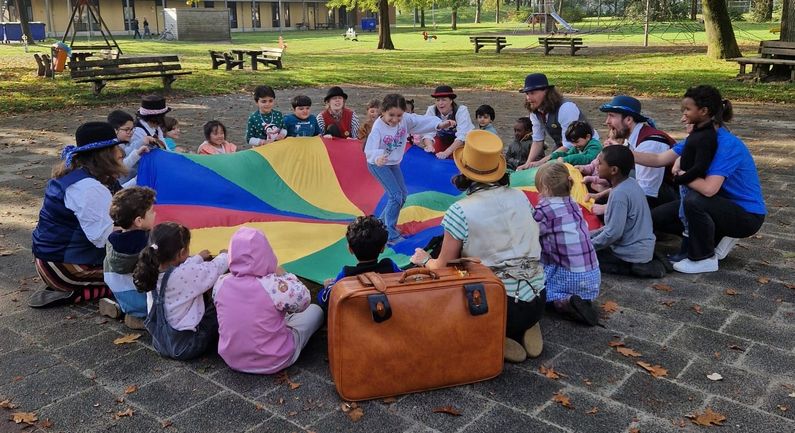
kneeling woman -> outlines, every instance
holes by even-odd
[[[483,130],[474,130],[466,136],[467,145],[454,151],[454,160],[461,173],[453,178],[455,186],[468,196],[450,206],[443,219],[444,239],[438,259],[431,259],[428,253],[418,248],[411,259],[413,263],[433,269],[445,267],[449,261],[463,257],[477,257],[504,282],[508,298],[507,337],[505,341],[505,359],[512,362],[522,362],[527,356],[538,357],[543,347],[539,322],[545,305],[544,274],[540,260],[539,226],[533,218],[533,208],[525,194],[510,187],[501,140],[495,135]]]
[[[87,122],[76,130],[76,146],[67,146],[62,154],[63,161],[54,168],[52,178],[47,185],[38,223],[32,235],[32,249],[38,273],[47,287],[33,294],[28,302],[31,307],[37,308],[104,297],[110,293],[103,279],[103,262],[105,255],[105,245],[113,226],[109,211],[111,204],[112,194],[121,189],[118,179],[127,173],[123,161],[124,153],[120,147],[113,126],[104,122]]]

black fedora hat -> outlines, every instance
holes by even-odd
[[[141,105],[137,112],[140,116],[155,116],[164,114],[170,112],[171,108],[166,105],[165,98],[159,95],[147,95],[142,98]]]
[[[345,101],[346,100],[348,99],[348,95],[344,92],[342,88],[338,86],[333,86],[328,90],[327,94],[324,99],[324,102],[326,102],[333,97],[341,96]]]
[[[71,164],[72,158],[77,154],[105,148],[115,146],[119,143],[114,127],[106,122],[88,122],[81,125],[77,130],[75,134],[76,145],[65,146],[60,157],[66,161],[67,166]]]
[[[451,86],[445,85],[441,85],[436,87],[435,91],[430,95],[434,98],[447,97],[451,99],[456,99],[457,95],[454,92]]]
[[[549,84],[548,79],[545,74],[541,73],[534,73],[526,76],[525,81],[524,87],[518,92],[522,93],[526,93],[535,90],[540,90],[549,88],[553,88],[555,86]]]

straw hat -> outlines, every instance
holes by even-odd
[[[503,153],[503,143],[499,137],[485,130],[473,130],[467,134],[464,146],[458,148],[454,151],[453,158],[461,173],[473,181],[485,183],[496,182],[504,176],[506,168],[506,161]]]

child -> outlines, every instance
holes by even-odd
[[[167,150],[174,152],[186,152],[185,148],[176,144],[176,140],[181,139],[181,130],[179,126],[179,122],[175,118],[168,116],[164,116],[164,132],[165,136],[164,141]]]
[[[367,108],[367,119],[365,123],[359,128],[358,135],[358,139],[365,143],[375,121],[379,117],[380,111],[380,101],[377,99],[373,99],[368,102]],[[408,100],[407,105],[408,107]]]
[[[294,364],[310,338],[323,324],[323,311],[319,306],[310,304],[311,294],[295,275],[288,273],[278,266],[276,257],[268,241],[261,231],[243,226],[230,239],[230,274],[222,275],[215,284],[213,294],[218,319],[219,335],[218,353],[232,370],[255,374],[273,374]]]
[[[250,115],[247,124],[245,141],[252,146],[259,146],[271,143],[278,140],[283,139],[286,135],[282,113],[274,108],[275,102],[275,92],[272,87],[266,85],[256,86],[254,93],[254,99],[258,109]]]
[[[655,241],[650,210],[644,192],[635,179],[628,176],[634,167],[634,158],[631,150],[623,146],[608,146],[603,149],[599,156],[598,172],[600,177],[607,179],[613,187],[607,202],[604,227],[591,233],[591,239],[596,250],[601,272],[644,277],[659,278],[665,276],[666,270],[662,262],[653,258]]]
[[[142,98],[141,105],[136,114],[137,118],[135,122],[132,137],[128,144],[121,144],[126,156],[130,156],[135,151],[144,146],[164,148],[162,127],[164,123],[164,115],[172,110],[167,106],[164,97],[157,95],[149,95]],[[131,179],[137,175],[137,161],[130,169],[128,176],[121,181],[123,183]]]
[[[684,201],[690,190],[688,184],[698,178],[704,178],[717,150],[717,135],[716,126],[723,126],[724,122],[731,120],[733,112],[731,104],[728,100],[724,101],[718,90],[712,86],[703,85],[689,88],[684,95],[682,102],[682,116],[681,121],[687,125],[692,125],[692,130],[686,138],[679,165],[679,170],[674,173],[674,183],[680,186],[680,199],[679,217],[684,227],[682,242],[679,253],[669,256],[670,262],[678,262],[687,258],[689,245],[688,239],[689,235],[687,218],[684,213]]]
[[[317,121],[324,137],[329,138],[333,137],[340,138],[354,138],[358,137],[359,121],[355,112],[345,107],[348,96],[339,86],[332,86],[323,100],[326,105],[326,109],[317,115]]]
[[[205,140],[198,148],[198,154],[211,155],[233,153],[236,151],[236,146],[225,139],[226,133],[226,128],[220,121],[214,120],[206,122],[203,128],[204,132]]]
[[[508,170],[516,171],[517,167],[524,164],[527,160],[532,142],[532,124],[529,117],[521,117],[516,120],[514,127],[514,140],[505,150],[505,156]]]
[[[430,96],[435,99],[435,103],[427,108],[426,115],[436,116],[441,121],[449,119],[455,121],[455,127],[445,129],[423,135],[422,143],[426,151],[435,153],[436,157],[440,159],[450,158],[453,152],[464,144],[467,133],[474,129],[468,109],[465,105],[458,105],[455,101],[457,96],[449,85],[439,85]]]
[[[218,324],[214,305],[205,306],[203,294],[211,289],[217,280],[228,268],[228,255],[224,250],[209,262],[210,254],[206,249],[193,256],[189,256],[190,232],[186,227],[172,222],[160,223],[152,229],[147,246],[141,251],[133,276],[137,290],[147,293],[148,314],[145,325],[152,337],[152,345],[162,356],[180,360],[187,360],[200,356],[217,340]]]
[[[404,155],[406,141],[409,134],[430,132],[455,126],[455,121],[451,120],[440,121],[436,116],[422,116],[414,114],[405,114],[406,106],[405,98],[398,94],[389,94],[384,97],[381,107],[381,116],[375,121],[365,147],[365,154],[370,173],[381,183],[389,199],[379,218],[385,223],[389,235],[387,245],[391,246],[403,240],[396,226],[399,214],[407,195],[407,191],[400,167],[400,163]]]
[[[108,123],[112,125],[116,132],[116,137],[121,146],[128,145],[132,138],[134,126],[133,116],[121,110],[116,110],[109,113],[107,119]],[[142,155],[148,152],[150,148],[149,146],[142,146],[134,150],[124,158],[123,163],[129,170],[136,166]],[[132,185],[136,182],[132,182],[127,185]]]
[[[476,119],[478,123],[479,129],[485,130],[494,134],[498,135],[496,130],[492,124],[496,116],[493,108],[489,105],[482,105],[477,108],[476,113]]]
[[[337,276],[333,279],[329,279],[324,282],[324,288],[318,292],[317,301],[324,311],[328,309],[328,301],[333,285],[342,278],[359,275],[366,272],[387,273],[393,273],[402,271],[391,259],[385,258],[378,260],[379,255],[385,250],[388,236],[388,232],[382,221],[371,215],[358,217],[347,227],[346,236],[348,244],[348,249],[358,260],[357,266],[344,266]]]
[[[544,164],[535,174],[535,184],[540,197],[533,216],[539,224],[542,250],[541,261],[544,265],[545,285],[547,292],[546,302],[558,312],[590,326],[598,325],[598,314],[591,303],[598,296],[601,276],[595,250],[589,236],[588,228],[579,206],[571,197],[572,180],[565,165],[558,163]]]
[[[154,207],[155,191],[145,187],[131,187],[117,192],[113,197],[110,212],[115,227],[122,227],[109,235],[103,267],[105,281],[115,297],[116,301],[105,298],[99,300],[99,314],[115,319],[125,313],[124,322],[130,329],[144,329],[143,320],[147,316],[146,296],[136,290],[132,275],[137,262],[139,253],[147,246],[150,231],[154,225],[155,215]]]
[[[310,110],[312,102],[308,96],[302,95],[298,95],[292,99],[291,104],[293,108],[293,113],[284,118],[284,128],[288,137],[310,137],[320,135],[320,128],[315,117],[310,115]]]
[[[419,134],[409,134],[407,141],[408,143],[417,146],[422,147],[422,136]],[[414,99],[406,99],[406,103],[407,107],[406,113],[410,113],[415,114],[415,106]],[[381,101],[373,100],[378,102],[378,107],[377,111],[380,116],[380,105]]]
[[[582,121],[575,121],[570,123],[565,133],[565,138],[572,144],[571,148],[564,148],[530,164],[529,167],[537,167],[549,161],[554,161],[566,163],[574,165],[582,165],[591,163],[598,155],[603,148],[598,139],[593,138],[593,129],[589,123]]]
[[[595,159],[588,164],[574,166],[584,175],[583,183],[590,193],[589,196],[598,201],[591,207],[591,212],[595,215],[604,215],[606,207],[604,203],[606,200],[605,196],[609,193],[610,185],[607,180],[599,177],[597,169],[598,165],[598,158],[593,158]],[[614,130],[611,130],[603,146],[620,145],[624,145],[624,140],[614,138]]]

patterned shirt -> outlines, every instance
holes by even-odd
[[[290,114],[284,118],[284,127],[288,137],[308,137],[320,135],[321,131],[320,127],[315,116],[310,116],[306,119],[300,119],[294,114]]]
[[[540,197],[533,218],[539,223],[541,244],[542,248],[541,262],[545,264],[557,264],[573,272],[581,272],[590,271],[599,267],[594,247],[590,239],[588,228],[578,204],[570,197]]]
[[[270,113],[264,114],[257,110],[250,115],[247,124],[245,142],[251,144],[251,138],[266,140],[273,139],[279,135],[284,128],[284,121],[283,114],[274,108]]]

